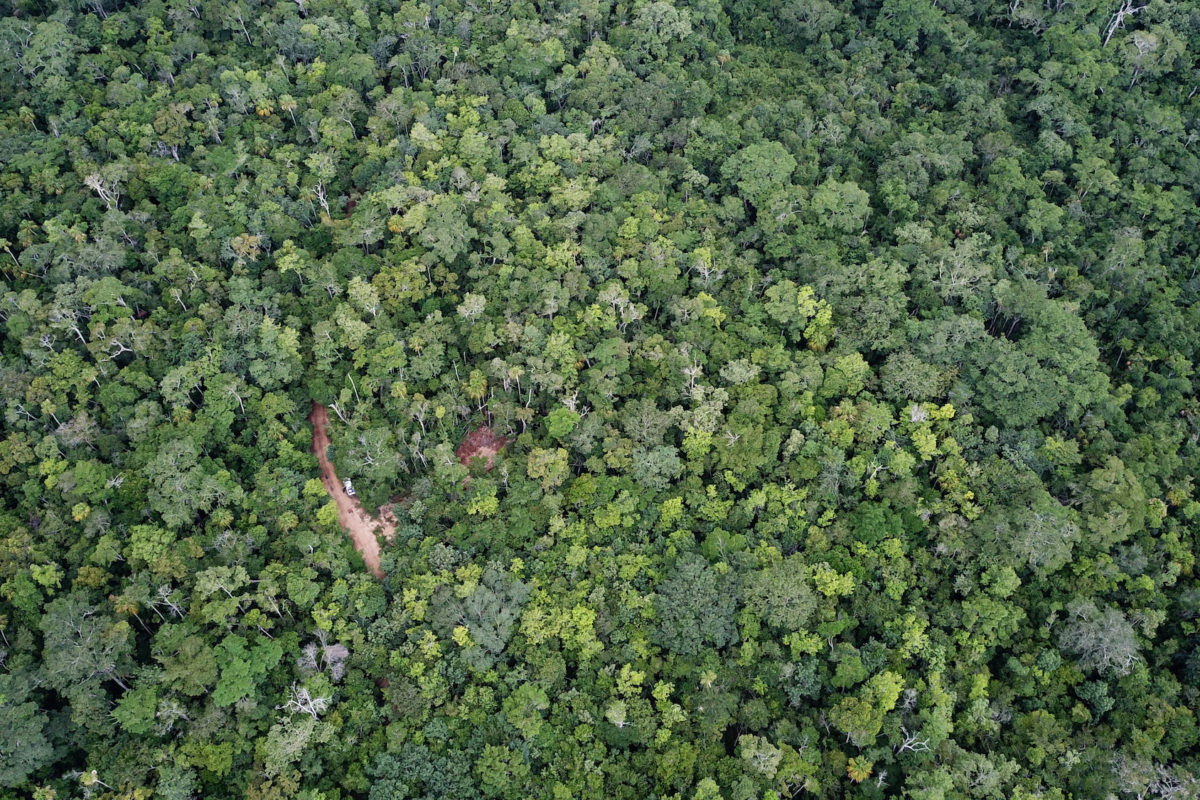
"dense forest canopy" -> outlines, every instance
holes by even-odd
[[[0,797],[750,800],[788,798],[1194,798],[1200,795],[1200,591],[1197,585],[1200,289],[1200,4],[1178,0],[729,0],[444,0],[0,0]],[[351,544],[312,450],[312,403],[328,408],[331,462],[364,507],[390,515],[375,577]],[[494,443],[481,459],[460,447],[470,434]]]

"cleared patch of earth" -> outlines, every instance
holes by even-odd
[[[314,401],[308,419],[313,425],[312,451],[317,457],[320,464],[321,480],[327,492],[338,508],[339,522],[349,534],[354,546],[361,554],[367,566],[376,577],[381,579],[385,576],[380,567],[381,552],[379,535],[390,541],[395,532],[396,518],[386,506],[377,519],[365,510],[357,498],[347,495],[327,454],[330,443],[328,432],[329,419],[327,409],[322,405]]]
[[[456,449],[456,455],[463,466],[468,466],[473,458],[486,458],[486,469],[491,470],[494,465],[494,457],[510,442],[507,438],[496,433],[488,427],[483,426],[468,434]]]

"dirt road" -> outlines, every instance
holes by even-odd
[[[394,534],[395,526],[394,517],[383,515],[383,520],[377,519],[368,513],[357,499],[346,494],[327,455],[330,440],[327,432],[329,421],[327,409],[322,405],[314,401],[308,419],[313,425],[313,435],[312,450],[319,460],[322,484],[337,506],[341,525],[349,534],[355,547],[362,555],[367,566],[376,577],[381,579],[385,576],[380,567],[381,551],[378,536],[381,535],[390,540]]]

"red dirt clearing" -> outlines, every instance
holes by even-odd
[[[494,467],[494,457],[510,442],[507,438],[497,434],[488,427],[482,426],[467,435],[455,451],[458,458],[463,466],[469,466],[471,459],[476,458],[485,458],[487,471]]]
[[[385,576],[380,567],[381,550],[378,538],[379,534],[389,540],[393,537],[396,525],[396,517],[389,513],[382,514],[380,519],[371,516],[362,506],[356,497],[347,495],[327,455],[330,440],[328,434],[329,419],[327,409],[322,405],[314,401],[308,419],[313,425],[312,451],[319,459],[322,482],[327,492],[338,508],[340,525],[347,530],[355,547],[362,555],[367,566],[376,577],[381,579]]]

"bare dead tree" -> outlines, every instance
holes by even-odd
[[[328,709],[332,698],[320,696],[314,696],[307,688],[294,684],[290,687],[288,700],[282,705],[276,708],[293,713],[305,713],[316,719]]]
[[[929,751],[929,741],[928,737],[921,739],[918,733],[910,733],[906,728],[902,727],[901,732],[905,740],[894,748],[895,753],[910,752],[916,753]]]
[[[1106,47],[1112,37],[1116,32],[1124,27],[1126,18],[1134,15],[1148,7],[1149,1],[1140,6],[1135,6],[1133,0],[1122,0],[1122,5],[1112,16],[1103,38],[1102,47]]]

